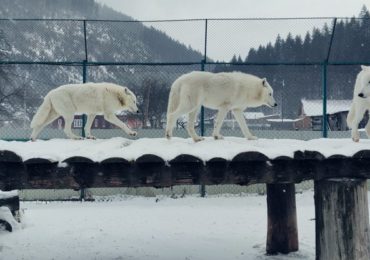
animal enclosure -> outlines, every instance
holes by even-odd
[[[215,72],[228,71],[240,71],[267,78],[274,89],[279,106],[274,109],[267,108],[247,109],[244,114],[253,132],[258,136],[266,138],[293,138],[306,140],[321,137],[349,137],[344,119],[349,108],[355,76],[360,69],[360,64],[369,64],[370,58],[366,46],[370,45],[368,18],[316,18],[300,19],[288,18],[283,19],[210,19],[165,21],[127,21],[4,19],[0,20],[0,43],[4,51],[0,54],[1,103],[0,138],[8,140],[23,140],[29,138],[30,132],[29,124],[42,99],[50,90],[63,84],[87,82],[112,82],[130,87],[139,98],[142,115],[120,114],[121,119],[127,121],[131,127],[137,128],[140,137],[163,137],[166,119],[166,109],[169,89],[173,81],[181,75],[194,70]],[[121,136],[122,132],[98,116],[92,125],[98,138]],[[211,135],[214,118],[214,111],[206,109],[201,112],[196,124],[198,132],[202,135]],[[65,138],[60,130],[64,123],[61,119],[51,124],[40,136],[45,139],[58,137]],[[226,119],[222,131],[225,135],[242,136],[238,126],[231,114]],[[177,121],[175,136],[185,137],[186,117]],[[73,124],[74,130],[83,134],[84,115],[77,115]],[[177,34],[191,29],[191,34]],[[357,31],[351,30],[356,25]]]

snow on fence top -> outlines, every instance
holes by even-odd
[[[98,187],[168,187],[176,185],[195,184],[213,185],[228,184],[250,185],[256,183],[298,183],[304,180],[319,180],[327,178],[370,178],[370,139],[355,143],[349,139],[318,139],[306,141],[287,139],[262,139],[251,141],[242,138],[228,137],[223,140],[214,140],[209,136],[204,141],[195,143],[190,139],[175,138],[168,140],[163,138],[130,140],[123,138],[115,138],[104,140],[74,140],[56,139],[47,141],[25,142],[12,142],[0,141],[0,190],[49,188],[54,189],[70,188],[74,189]]]
[[[227,137],[223,140],[215,140],[208,136],[204,141],[195,143],[190,139],[174,138],[170,140],[162,138],[145,138],[133,140],[117,137],[112,139],[84,140],[52,139],[47,141],[39,140],[35,142],[0,141],[0,151],[10,151],[15,153],[25,161],[34,158],[46,159],[52,162],[62,162],[67,159],[73,157],[83,157],[95,162],[100,162],[112,158],[121,158],[129,161],[134,161],[144,155],[148,154],[155,155],[161,158],[165,161],[169,161],[183,154],[194,156],[205,162],[209,161],[213,158],[221,158],[230,161],[239,154],[246,152],[258,152],[270,159],[274,159],[281,156],[294,158],[296,152],[316,152],[321,154],[326,158],[335,155],[339,155],[347,157],[351,157],[356,153],[363,150],[370,150],[370,140],[361,140],[358,144],[349,139],[315,139],[307,141],[288,139],[262,139],[251,141],[243,138],[231,137]]]

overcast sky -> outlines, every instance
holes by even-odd
[[[97,0],[97,2],[102,3],[137,20],[199,19],[208,18],[261,18],[272,17],[276,18],[287,17],[347,17],[358,16],[362,6],[369,2],[364,0]],[[209,40],[207,46],[207,55],[216,60],[229,60],[232,54],[240,54],[244,59],[247,54],[245,50],[274,40],[278,34],[285,36],[289,32],[302,35],[313,27],[320,27],[326,22],[330,24],[330,20],[319,20],[315,21],[299,20],[298,21],[246,22],[223,22],[211,21],[208,26]],[[203,52],[204,46],[204,27],[202,22],[195,22],[189,23],[179,22],[174,24],[164,23],[147,23],[146,25],[155,27],[164,31],[172,37]]]

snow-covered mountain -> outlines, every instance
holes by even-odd
[[[0,60],[30,62],[81,62],[86,59],[84,36],[86,32],[87,44],[87,60],[93,62],[146,63],[181,62],[200,62],[203,58],[202,54],[169,37],[163,32],[133,20],[133,18],[90,0],[2,0],[0,11]],[[0,120],[7,120],[19,110],[23,108],[26,120],[31,118],[42,97],[51,89],[62,84],[82,82],[82,65],[70,64],[13,64],[0,66]],[[144,93],[148,93],[147,88],[151,89],[149,98],[154,98],[158,101],[161,97],[156,96],[156,86],[168,88],[174,79],[184,73],[198,68],[201,66],[179,66],[107,65],[105,66],[89,66],[87,70],[87,81],[109,81],[128,86],[134,89],[140,100],[145,100]],[[14,111],[5,115],[1,113],[1,109],[8,110],[10,104]],[[164,111],[167,96],[164,92],[162,106]],[[8,95],[16,90],[17,95]],[[43,19],[60,19],[58,20],[41,20]],[[36,18],[40,20],[24,20]]]

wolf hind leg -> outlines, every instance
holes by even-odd
[[[45,126],[49,124],[59,117],[59,116],[55,111],[54,109],[51,109],[46,119],[42,124],[36,125],[33,129],[31,136],[31,140],[34,141],[35,141],[37,137]]]
[[[223,137],[220,133],[220,130],[222,126],[224,120],[227,114],[228,110],[229,109],[224,108],[220,108],[218,111],[215,122],[214,127],[213,134],[214,139],[223,139]]]
[[[204,138],[199,136],[196,132],[195,129],[195,123],[196,117],[198,114],[199,109],[198,107],[192,111],[188,114],[188,118],[187,129],[188,133],[192,138],[195,141],[193,142],[198,142],[204,140]]]
[[[68,138],[73,139],[75,139],[78,140],[83,138],[80,136],[75,135],[72,131],[72,124],[74,119],[74,115],[72,114],[70,115],[64,115],[63,117],[65,122],[64,131]]]
[[[173,133],[173,129],[175,126],[177,119],[184,113],[181,111],[177,110],[167,115],[167,121],[165,135],[166,138],[169,139],[172,137]]]
[[[181,115],[189,113],[194,110],[199,106],[195,104],[193,106],[191,102],[187,103],[183,102],[184,103],[180,103],[176,109],[176,110],[171,113],[167,114],[166,136],[167,139],[170,139],[172,136],[173,129],[175,125],[177,120]],[[190,134],[188,130],[189,136]]]

